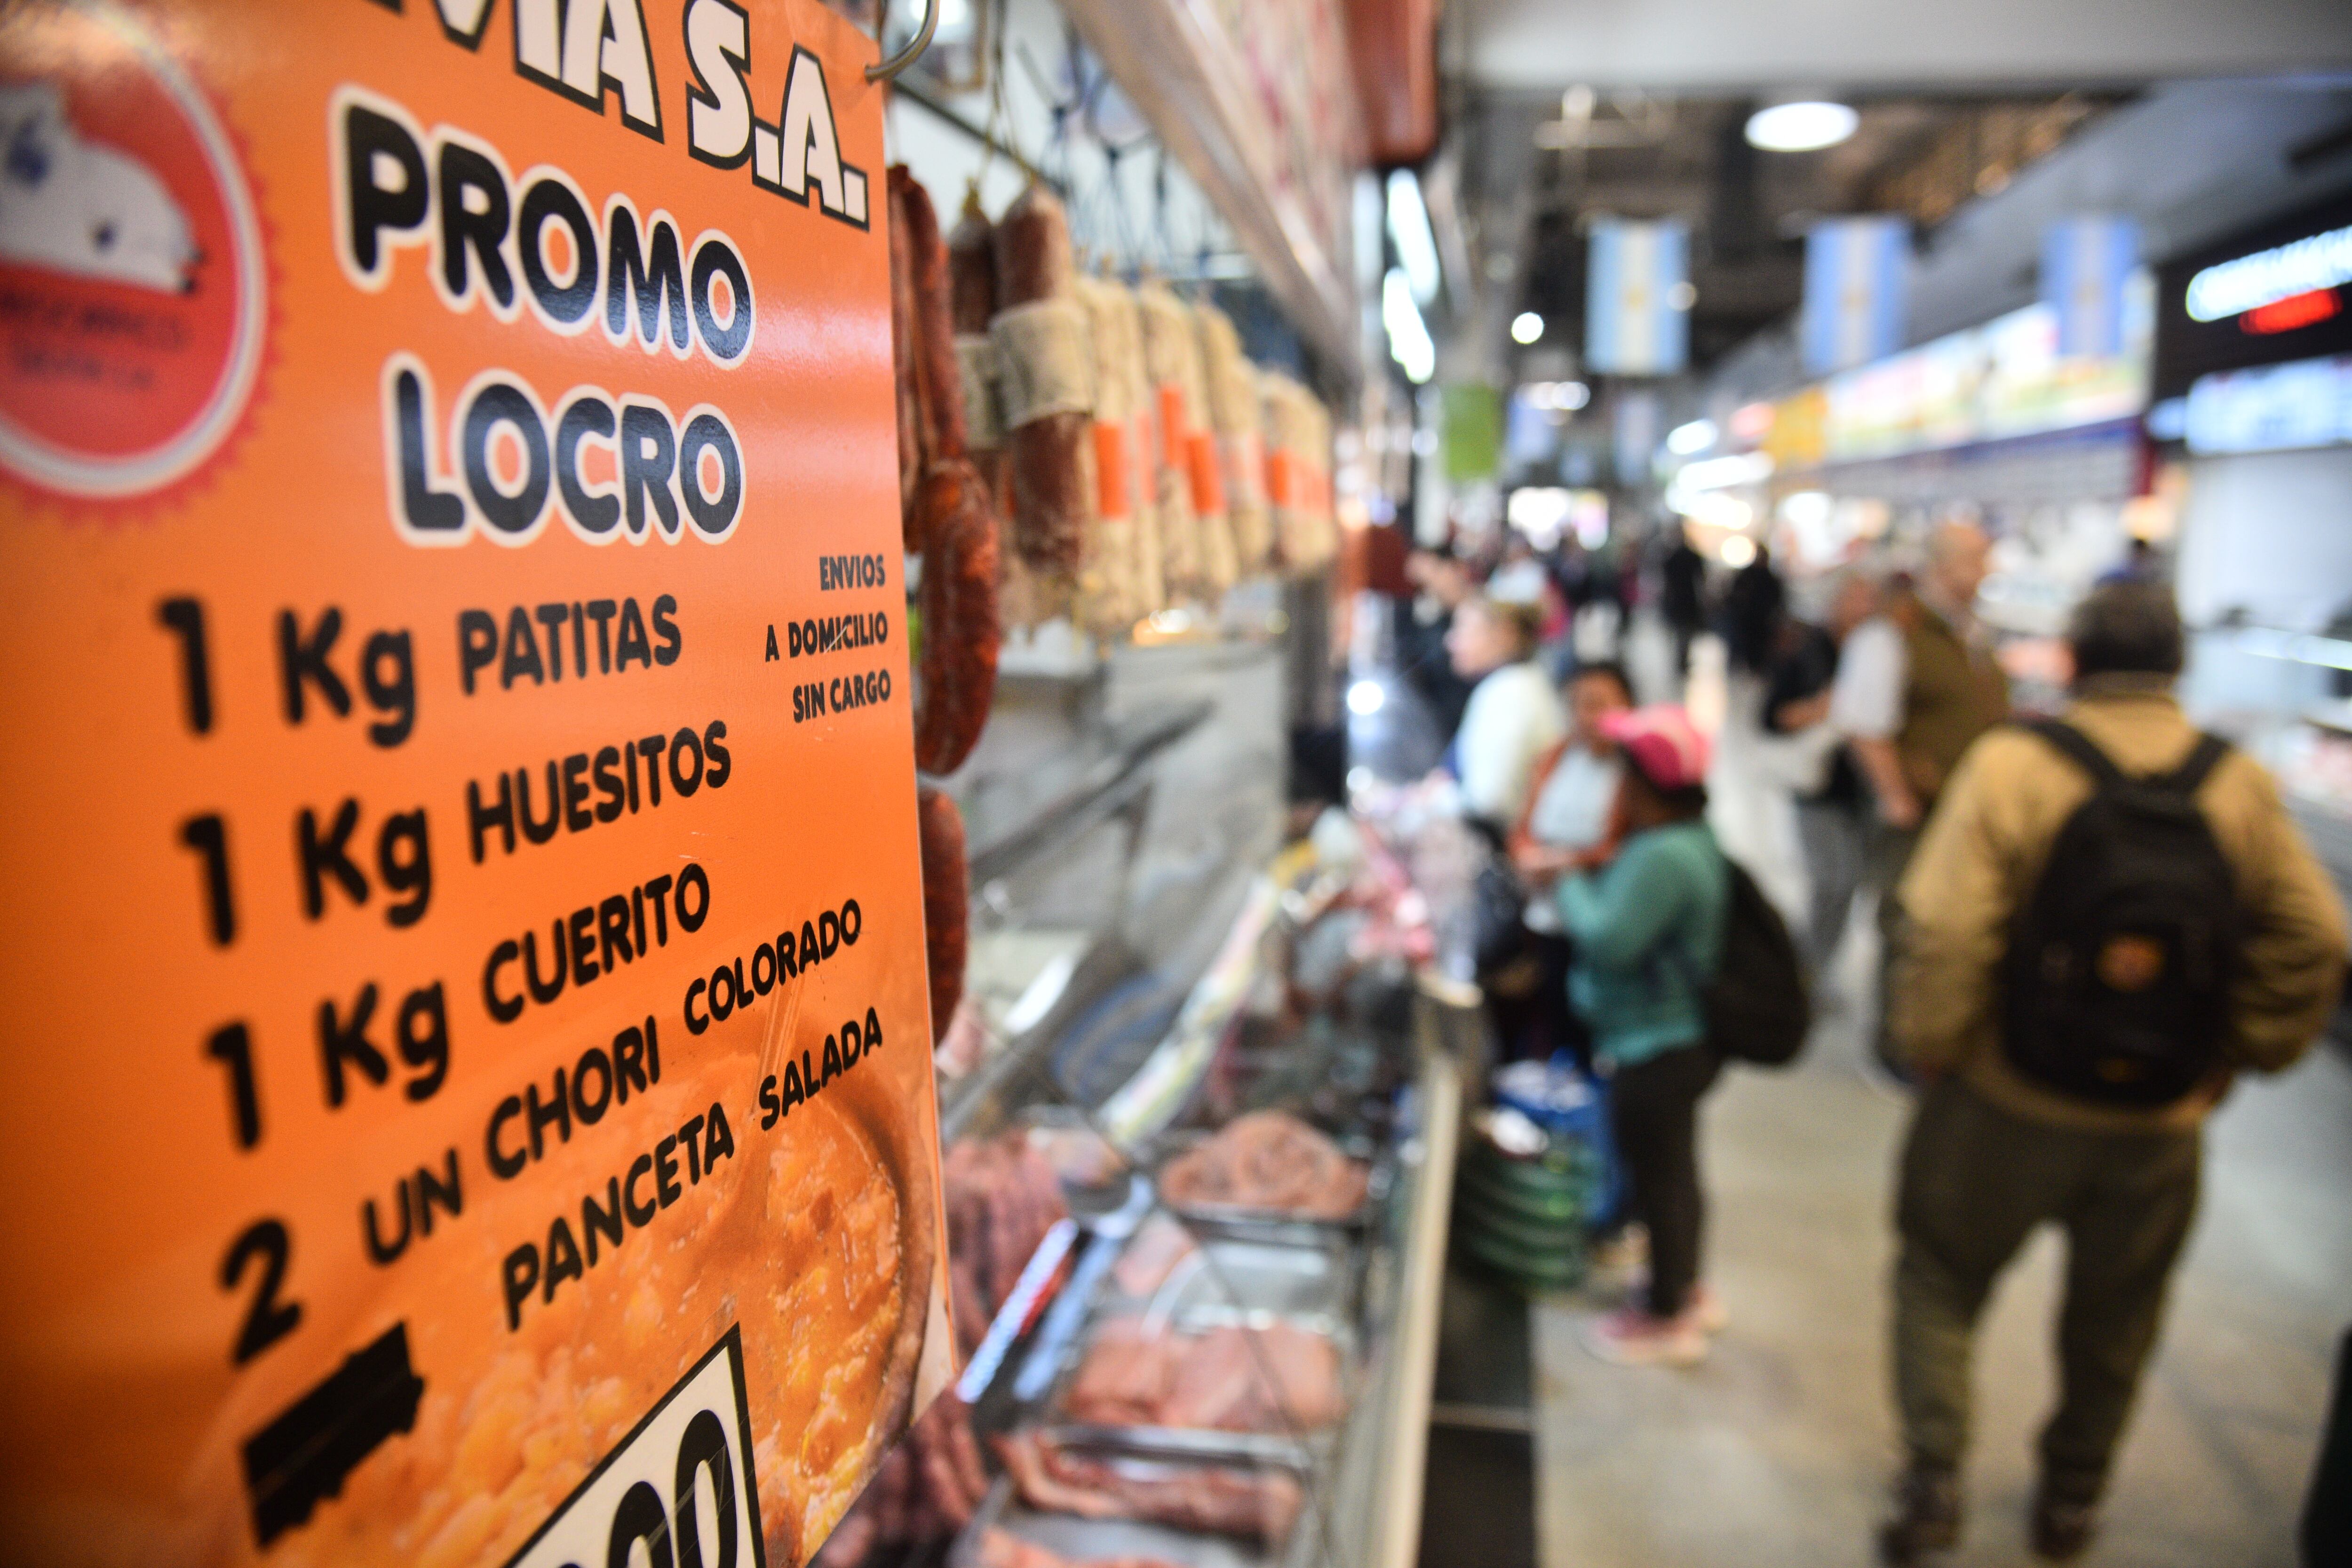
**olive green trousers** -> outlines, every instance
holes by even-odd
[[[2080,1131],[2013,1116],[1948,1078],[1925,1089],[1903,1151],[1896,1220],[1901,1243],[1894,1281],[1893,1377],[1905,1440],[1915,1466],[1957,1469],[1969,1436],[1971,1343],[1979,1316],[1997,1279],[2039,1224],[2054,1223],[2066,1231],[2067,1262],[2057,1342],[2062,1394],[2039,1440],[2044,1484],[2067,1501],[2095,1502],[2103,1488],[2158,1331],[2168,1279],[2191,1227],[2199,1194],[2202,1135],[2197,1131],[2121,1134]]]

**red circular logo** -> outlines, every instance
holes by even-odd
[[[0,468],[38,489],[76,499],[119,500],[148,494],[189,477],[218,451],[243,415],[260,367],[266,326],[266,271],[257,216],[229,139],[204,96],[139,18],[110,0],[48,0],[16,11],[4,26],[0,76]]]

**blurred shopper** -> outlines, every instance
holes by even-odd
[[[1571,626],[1567,602],[1556,581],[1551,568],[1524,534],[1513,531],[1506,541],[1503,557],[1486,581],[1484,591],[1489,598],[1530,605],[1536,612],[1536,659],[1556,684],[1564,681],[1576,661],[1570,639]]]
[[[1445,642],[1459,607],[1475,589],[1465,565],[1444,551],[1415,548],[1407,556],[1404,572],[1415,595],[1401,607],[1397,630],[1397,653],[1399,670],[1427,702],[1439,736],[1449,741],[1458,728],[1474,683],[1455,674]]]
[[[2164,575],[2163,567],[2150,541],[2136,535],[2128,540],[2123,556],[2116,565],[2102,574],[2097,581],[2102,584],[2117,581],[2162,582]]]
[[[1604,862],[1622,770],[1615,743],[1606,734],[1606,721],[1633,706],[1629,677],[1620,665],[1601,663],[1579,668],[1568,680],[1570,733],[1538,763],[1528,805],[1507,841],[1512,862],[1529,895],[1525,912],[1535,973],[1520,1038],[1505,1041],[1519,1056],[1544,1056],[1567,1048],[1589,1072],[1591,1066],[1590,1037],[1568,1004],[1565,986],[1573,952],[1553,900],[1559,879]]]
[[[1690,543],[1679,521],[1671,524],[1673,543],[1661,563],[1659,611],[1675,638],[1677,679],[1688,676],[1690,644],[1706,622],[1706,561]]]
[[[1882,943],[1879,1056],[1887,1058],[1885,972],[1895,952],[1898,903],[1893,896],[1916,845],[1922,826],[1969,744],[2009,713],[2009,685],[1972,607],[1987,572],[1990,541],[1973,523],[1941,524],[1931,536],[1928,565],[1913,592],[1891,594],[1886,610],[1853,631],[1842,650],[1829,720],[1844,737],[1874,796],[1878,822],[1865,863],[1864,883],[1878,894]]]
[[[1488,826],[1497,846],[1524,809],[1536,764],[1567,732],[1567,721],[1559,698],[1545,673],[1533,663],[1538,611],[1534,606],[1473,595],[1456,612],[1445,643],[1454,673],[1474,685],[1448,756],[1448,767],[1459,783],[1465,814]]]
[[[1802,752],[1794,795],[1797,826],[1810,885],[1806,960],[1816,976],[1826,969],[1846,927],[1853,900],[1862,882],[1871,816],[1869,795],[1852,754],[1829,720],[1843,646],[1878,610],[1878,585],[1860,571],[1847,571],[1831,580],[1822,623],[1786,622],[1766,671],[1767,688],[1761,711],[1764,731],[1799,742]]]
[[[2049,1220],[2068,1231],[2068,1274],[2057,1339],[2062,1396],[2042,1436],[2032,1539],[2041,1556],[2065,1561],[2083,1550],[2161,1316],[2166,1283],[2189,1230],[2199,1192],[2201,1124],[2239,1070],[2278,1071],[2302,1056],[2336,1005],[2347,936],[2335,894],[2259,763],[2193,731],[2170,694],[2183,661],[2183,633],[2168,593],[2138,582],[2096,587],[2076,611],[2070,634],[2077,676],[2065,723],[2000,731],[1979,742],[1951,778],[1899,890],[1906,938],[1889,1001],[1895,1045],[1927,1087],[1902,1156],[1892,1368],[1909,1466],[1880,1542],[1885,1560],[1902,1564],[1956,1541],[1960,1518],[1959,1468],[1969,1436],[1970,1339],[1988,1293],[2032,1229]]]
[[[1602,864],[1562,879],[1554,898],[1573,952],[1570,981],[1571,1001],[1591,1033],[1595,1059],[1611,1073],[1612,1131],[1630,1188],[1632,1215],[1647,1227],[1651,1273],[1643,1297],[1591,1324],[1585,1342],[1595,1355],[1617,1363],[1688,1364],[1703,1359],[1717,1310],[1699,1281],[1704,1207],[1696,1155],[1697,1104],[1720,1070],[1722,1061],[1706,1047],[1706,992],[1719,962],[1729,892],[1728,867],[1706,821],[1707,744],[1678,706],[1612,712],[1599,721],[1624,761]]]
[[[1773,564],[1769,546],[1758,545],[1755,558],[1735,574],[1725,594],[1720,624],[1731,668],[1762,674],[1771,661],[1786,612],[1786,588]]]
[[[1551,577],[1528,538],[1514,530],[1506,540],[1501,558],[1486,581],[1486,591],[1490,597],[1521,603],[1545,605]]]

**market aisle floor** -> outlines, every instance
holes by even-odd
[[[1710,1362],[1696,1370],[1618,1369],[1591,1359],[1575,1336],[1594,1299],[1565,1299],[1533,1309],[1539,1560],[1546,1568],[1830,1568],[1870,1563],[1869,1539],[1895,1450],[1884,1356],[1892,1164],[1906,1102],[1864,1076],[1858,1024],[1850,1010],[1826,1017],[1801,1067],[1779,1075],[1736,1069],[1709,1101],[1702,1153],[1712,1199],[1708,1273],[1733,1317]],[[2111,1498],[2106,1532],[2085,1563],[2104,1568],[2292,1568],[2292,1532],[2310,1468],[2336,1342],[2352,1313],[2352,1068],[2325,1047],[2284,1079],[2243,1085],[2211,1126],[2205,1203]],[[2022,1563],[2032,1439],[2053,1392],[2048,1346],[2062,1247],[2045,1232],[2000,1285],[1979,1335],[1978,1434],[1968,1479],[1973,1502],[1960,1565]],[[1848,942],[1846,967],[1858,978],[1862,942]]]

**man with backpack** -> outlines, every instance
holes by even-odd
[[[2063,1562],[2084,1551],[2198,1200],[2203,1121],[2240,1070],[2281,1070],[2303,1055],[2336,1005],[2347,938],[2337,898],[2258,763],[2193,730],[2170,695],[2185,651],[2178,613],[2162,585],[2130,581],[2095,588],[2074,615],[2074,700],[2061,724],[2001,727],[1978,742],[1953,774],[1899,889],[1905,934],[1888,999],[1894,1045],[1926,1086],[1902,1155],[1893,1343],[1893,1378],[1909,1463],[1878,1544],[1886,1563],[1911,1563],[1958,1539],[1973,1328],[1993,1284],[2037,1225],[2053,1221],[2069,1236],[2058,1408],[2043,1429],[2030,1531],[2038,1555]]]

